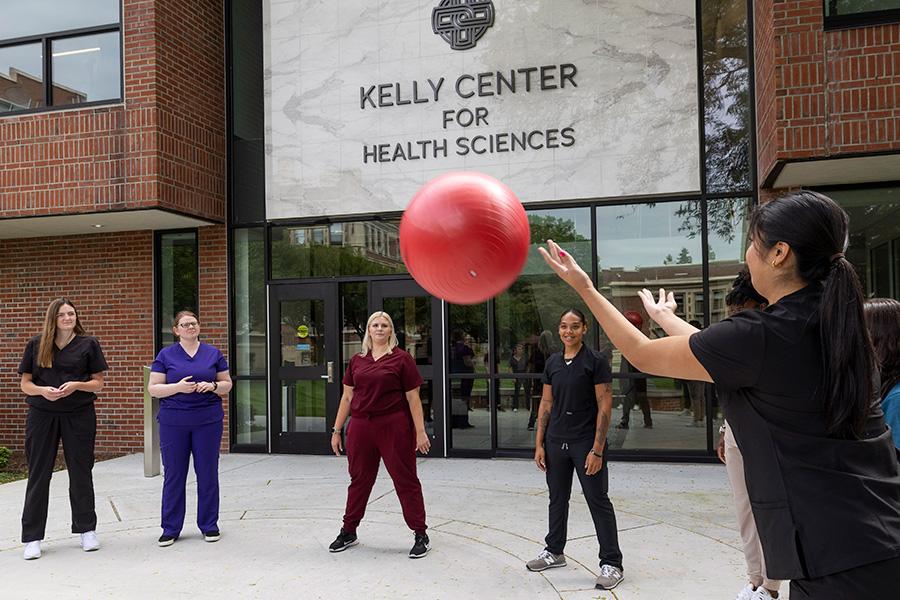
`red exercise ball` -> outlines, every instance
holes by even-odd
[[[426,184],[416,193],[403,215],[400,226],[400,249],[402,258],[413,278],[429,293],[455,304],[478,304],[506,290],[517,278],[524,266],[529,251],[530,231],[527,216],[521,203],[506,185],[490,176],[476,172],[454,172],[439,176]]]

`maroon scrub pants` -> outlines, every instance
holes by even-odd
[[[403,516],[409,528],[415,532],[424,532],[426,528],[424,503],[421,486],[416,470],[415,431],[409,414],[401,410],[389,414],[372,417],[353,417],[348,427],[346,445],[351,482],[349,487],[345,514],[343,520],[343,531],[354,534],[364,515],[366,506],[377,476],[380,460],[384,461],[385,466],[392,479],[401,504]]]

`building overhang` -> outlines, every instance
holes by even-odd
[[[895,181],[900,179],[900,152],[876,153],[861,155],[778,161],[763,183],[762,188],[777,188],[813,187]]]
[[[158,209],[142,209],[126,211],[86,213],[0,219],[0,239],[13,239],[58,236],[80,235],[145,230],[194,228],[214,224],[213,222],[182,214]]]

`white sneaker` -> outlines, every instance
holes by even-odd
[[[23,556],[24,560],[30,560],[37,559],[41,557],[41,541],[33,541],[26,543]]]
[[[773,600],[777,597],[771,595],[771,594],[767,589],[762,586],[760,586],[749,596],[749,600]]]
[[[737,596],[735,600],[751,600],[753,594],[755,590],[752,584],[748,583],[745,587],[741,589]]]
[[[86,552],[96,551],[100,548],[100,544],[95,531],[91,531],[80,534],[82,548]]]

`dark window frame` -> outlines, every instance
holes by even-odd
[[[36,43],[41,43],[42,63],[43,106],[31,109],[13,110],[0,113],[0,118],[64,110],[76,110],[98,106],[118,104],[124,102],[124,58],[123,7],[119,4],[119,21],[88,27],[58,31],[4,40],[0,40],[0,49]],[[52,105],[53,78],[52,65],[53,58],[51,48],[53,42],[66,39],[113,32],[119,32],[119,96],[114,98],[91,101],[78,104]]]
[[[824,29],[827,31],[871,26],[891,23],[900,22],[900,8],[875,11],[868,11],[839,15],[828,16],[826,9],[828,0],[823,0],[822,4]]]

